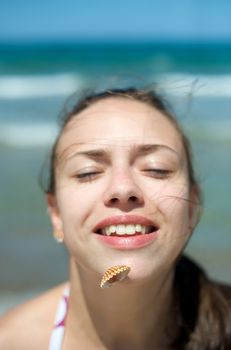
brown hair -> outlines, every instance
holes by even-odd
[[[128,88],[124,89],[117,89],[107,90],[100,93],[94,93],[88,94],[81,99],[74,105],[70,111],[64,114],[61,125],[61,129],[52,149],[50,160],[50,167],[49,182],[46,191],[48,193],[55,193],[55,165],[57,156],[56,153],[57,146],[62,133],[65,127],[76,115],[96,102],[107,98],[114,97],[120,97],[142,102],[158,110],[170,120],[177,130],[182,139],[183,146],[185,151],[186,155],[188,170],[189,181],[190,187],[194,186],[197,188],[198,198],[198,205],[201,201],[201,193],[199,185],[195,175],[195,172],[193,167],[191,147],[189,141],[174,115],[170,110],[170,108],[165,100],[153,90],[142,90],[134,88]]]
[[[193,261],[183,256],[184,257],[180,257],[176,265],[174,286],[175,291],[176,311],[176,322],[178,330],[177,336],[172,343],[172,349],[183,350],[231,350],[231,290],[230,286],[219,284],[210,280],[202,269]]]
[[[197,265],[186,257],[179,257],[176,264],[174,286],[175,293],[176,323],[178,331],[172,342],[172,349],[183,350],[231,350],[231,292],[230,288],[223,287],[209,280],[203,270]],[[108,90],[100,93],[88,94],[76,103],[70,111],[64,115],[59,134],[53,146],[51,155],[49,181],[46,191],[48,193],[55,193],[55,170],[57,154],[56,153],[58,143],[63,131],[66,126],[76,115],[96,102],[111,97],[115,98],[120,97],[138,101],[148,104],[159,111],[171,121],[179,133],[185,150],[187,162],[189,183],[190,187],[196,186],[197,190],[199,204],[201,201],[201,192],[195,174],[192,161],[192,156],[190,144],[185,134],[165,100],[152,90],[141,90],[133,88],[121,89]]]

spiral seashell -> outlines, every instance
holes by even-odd
[[[111,287],[113,283],[120,281],[121,281],[126,278],[128,274],[130,271],[130,267],[129,267],[125,265],[120,265],[116,266],[113,266],[108,269],[104,274],[101,281],[100,286],[102,288],[106,288]]]

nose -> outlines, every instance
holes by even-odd
[[[144,199],[142,189],[138,186],[133,177],[130,171],[122,172],[117,172],[112,175],[111,180],[105,192],[104,197],[104,202],[105,206],[118,208],[124,211],[129,211],[137,207],[142,207],[144,203]]]

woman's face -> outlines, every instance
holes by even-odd
[[[54,198],[50,195],[48,202],[52,222],[55,229],[63,231],[66,246],[77,264],[90,271],[102,274],[109,266],[123,264],[131,266],[130,278],[137,280],[150,277],[171,267],[175,259],[183,249],[190,235],[194,208],[189,204],[192,194],[189,188],[186,158],[180,135],[173,125],[163,114],[144,103],[123,98],[113,97],[97,102],[81,112],[68,123],[60,139],[57,149],[58,157],[56,169],[56,192]]]

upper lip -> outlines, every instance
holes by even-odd
[[[98,233],[96,232],[108,226],[112,225],[116,225],[125,224],[123,225],[132,224],[138,224],[146,226],[153,226],[156,231],[159,227],[159,225],[155,222],[154,221],[139,215],[118,215],[116,216],[111,216],[106,218],[102,220],[94,227],[93,232]]]

